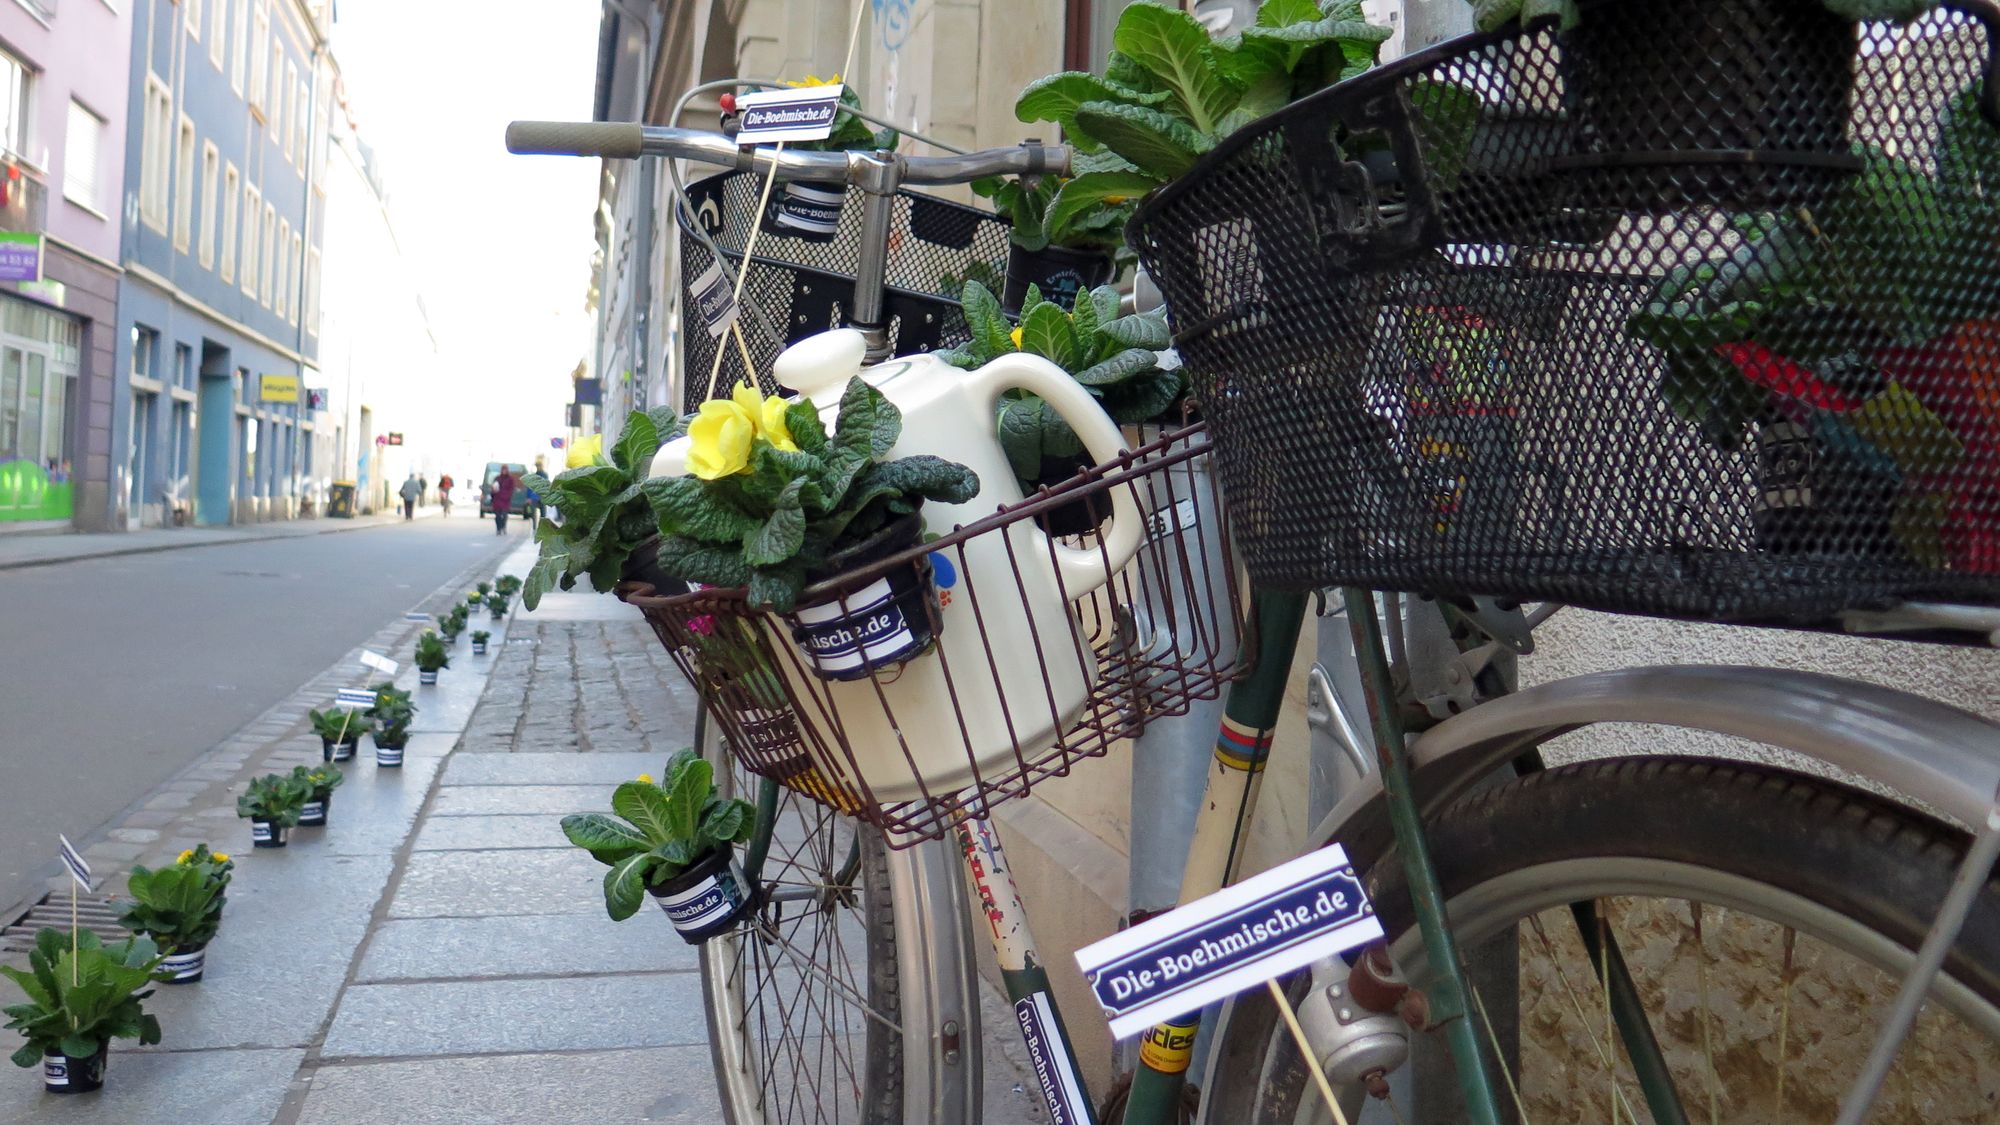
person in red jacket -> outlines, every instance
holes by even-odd
[[[496,534],[502,535],[506,534],[506,525],[517,480],[504,465],[492,485],[492,508],[496,522]]]

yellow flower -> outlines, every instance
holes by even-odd
[[[653,784],[654,778],[648,773],[642,773],[636,778],[639,782],[647,784]]]
[[[802,88],[819,86],[836,85],[841,83],[842,77],[838,72],[825,79],[820,79],[809,73],[804,79],[796,81],[786,81],[782,84],[791,88]]]
[[[230,861],[230,856],[226,853],[215,852],[217,853],[211,853],[214,861],[221,863]]]
[[[603,434],[595,434],[581,440],[570,446],[565,457],[565,467],[571,469],[588,467],[598,463],[602,456]]]
[[[688,429],[691,446],[686,461],[689,472],[703,480],[717,480],[747,470],[758,414],[754,406],[747,410],[736,401],[717,399],[704,402]],[[754,390],[750,396],[754,403]]]
[[[759,427],[762,435],[777,449],[790,452],[799,449],[789,432],[785,416],[792,402],[780,396],[773,395],[765,399],[761,406]]]
[[[181,864],[187,864],[193,858],[194,854],[193,849],[182,851],[179,856],[177,862]]]
[[[1010,337],[1014,345],[1017,350],[1022,347],[1023,335],[1023,328],[1018,326],[1011,331]]]
[[[1103,200],[1106,204],[1115,205],[1121,204],[1127,201],[1129,197],[1120,195],[1105,196]]]

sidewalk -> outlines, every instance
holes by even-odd
[[[29,532],[0,534],[0,571],[91,558],[336,533],[401,522],[400,511],[345,518],[320,517],[221,527],[150,527],[128,532]],[[417,518],[440,517],[441,509],[431,506],[417,509]]]
[[[616,924],[603,914],[600,866],[561,837],[561,814],[606,806],[615,783],[660,766],[692,727],[692,699],[648,628],[623,604],[592,594],[555,595],[493,630],[488,657],[474,658],[462,641],[437,687],[418,689],[419,714],[402,771],[377,769],[366,746],[346,770],[329,829],[300,829],[288,849],[252,853],[232,804],[169,789],[145,828],[121,829],[88,852],[100,872],[162,862],[204,838],[239,858],[226,917],[203,983],[160,989],[148,1005],[159,1014],[166,1038],[158,1048],[114,1047],[104,1093],[75,1099],[45,1096],[32,1070],[0,1079],[0,1121],[357,1125],[373,1122],[718,1121],[694,950],[679,941],[657,909]],[[1042,1121],[1020,1060],[1008,1007],[986,1004],[986,1121]],[[294,723],[237,763],[204,762],[232,797],[251,774],[318,759],[317,743]],[[300,694],[298,712],[363,679],[352,664],[335,668]],[[406,663],[415,624],[385,629],[379,649]],[[521,574],[533,556],[524,543],[501,569]],[[425,602],[435,612],[476,575]]]

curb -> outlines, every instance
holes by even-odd
[[[330,517],[316,517],[314,522],[338,523],[342,525],[304,531],[288,531],[259,534],[243,533],[238,537],[179,543],[174,542],[88,549],[76,553],[34,559],[0,560],[0,572],[61,564],[100,558],[146,554],[209,547],[227,546],[287,539],[298,539],[391,526],[402,521],[391,518],[367,518],[363,521],[351,520],[335,520]],[[434,506],[428,512],[420,511],[417,518],[442,518]],[[281,526],[295,526],[304,520],[282,521]]]

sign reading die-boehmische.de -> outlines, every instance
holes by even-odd
[[[844,85],[831,85],[769,90],[741,96],[737,100],[740,127],[735,140],[741,146],[770,143],[821,140],[831,135]]]
[[[1076,951],[1077,960],[1109,1022],[1113,1036],[1121,1039],[1291,971],[1382,937],[1382,928],[1342,848],[1331,845]]]

